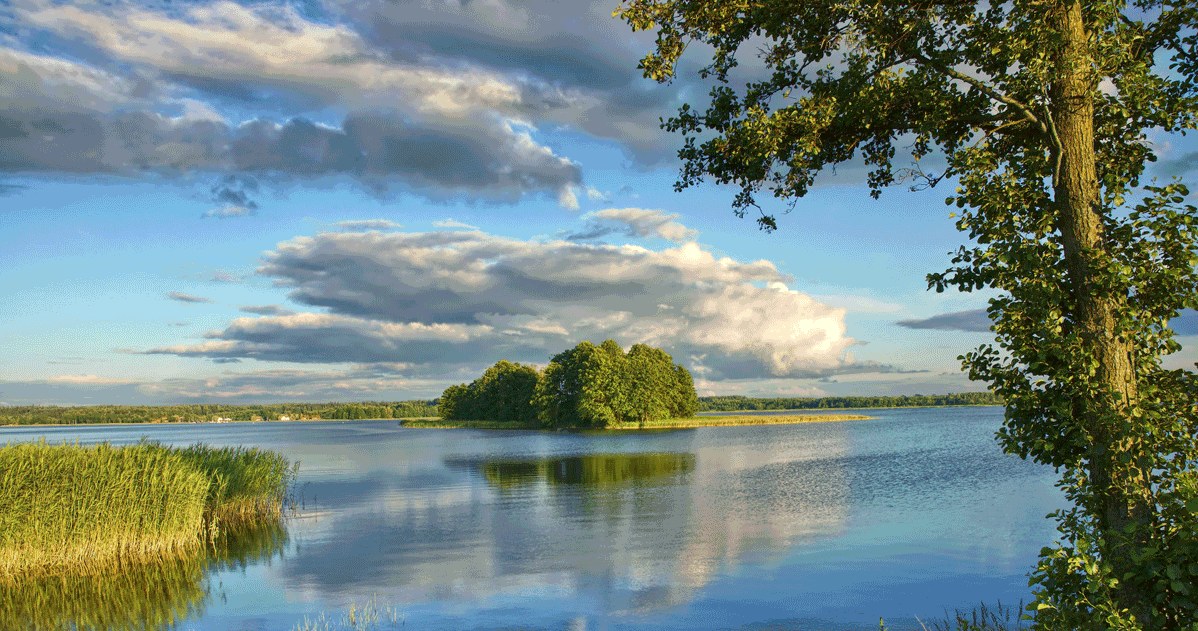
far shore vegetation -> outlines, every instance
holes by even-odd
[[[428,426],[439,421],[446,422],[438,413],[439,399],[388,402],[334,403],[295,403],[244,405],[200,404],[165,406],[136,406],[114,405],[90,406],[0,406],[0,425],[62,425],[148,423],[208,423],[295,420],[404,420],[410,426]],[[698,397],[698,412],[744,412],[806,410],[839,410],[920,407],[1002,405],[1001,399],[989,393],[972,392],[929,395],[807,397],[774,397],[720,396]]]
[[[200,445],[176,449],[147,441],[129,446],[53,444],[43,442],[0,445],[0,563],[0,585],[42,576],[102,573],[135,564],[181,559],[224,544],[236,533],[281,521],[286,494],[296,469],[281,454],[244,447],[217,448]]]
[[[783,397],[757,398],[741,396],[715,396],[699,398],[699,411],[706,412],[830,409],[865,409],[958,406],[995,406],[1004,404],[1002,398],[989,392],[969,392],[929,395],[851,396],[808,397]]]
[[[370,420],[433,417],[437,416],[436,400],[408,400],[395,402],[322,403],[289,403],[244,405],[200,404],[161,406],[108,405],[90,406],[0,406],[0,425],[156,423],[171,423],[313,420]]]
[[[673,418],[640,422],[619,423],[606,426],[604,430],[622,430],[683,429],[707,427],[763,425],[780,425],[869,420],[874,417],[858,414],[837,414],[822,413],[799,415],[765,415],[757,414],[735,415],[725,414],[684,418]],[[538,422],[523,422],[480,420],[414,419],[402,421],[405,428],[526,430],[539,430],[547,428]]]

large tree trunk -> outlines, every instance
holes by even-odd
[[[1101,263],[1107,253],[1099,194],[1094,136],[1094,70],[1080,1],[1065,0],[1049,15],[1054,32],[1062,38],[1056,50],[1055,77],[1050,89],[1050,105],[1057,141],[1054,153],[1060,162],[1053,183],[1057,217],[1072,298],[1071,311],[1075,328],[1097,362],[1094,385],[1112,395],[1106,401],[1080,394],[1073,406],[1076,421],[1086,426],[1092,442],[1087,453],[1089,481],[1097,502],[1087,508],[1097,519],[1104,536],[1103,554],[1122,583],[1116,592],[1120,607],[1129,609],[1143,625],[1151,608],[1147,594],[1133,582],[1122,584],[1123,575],[1134,568],[1133,553],[1145,540],[1152,507],[1148,473],[1138,466],[1141,439],[1121,429],[1138,397],[1132,345],[1125,336],[1116,334],[1118,313],[1127,306],[1126,294],[1113,294],[1100,286]],[[1141,526],[1131,538],[1122,534],[1132,523]]]

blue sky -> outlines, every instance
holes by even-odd
[[[0,8],[0,370],[0,401],[8,404],[397,399],[431,397],[503,357],[540,364],[582,338],[662,345],[695,373],[701,394],[791,395],[931,393],[982,389],[959,373],[958,355],[990,339],[980,315],[988,295],[927,292],[923,275],[943,269],[960,241],[940,190],[911,193],[898,186],[874,202],[853,166],[827,177],[768,235],[730,211],[732,191],[709,184],[675,193],[677,139],[658,129],[657,120],[704,90],[685,79],[664,87],[640,78],[635,63],[652,41],[610,17],[613,2],[443,2],[58,3],[20,0]],[[1161,176],[1194,172],[1198,145],[1189,138],[1152,136]],[[1178,324],[1186,349],[1167,360],[1172,367],[1194,364],[1198,325],[1191,313]]]

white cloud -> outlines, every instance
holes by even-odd
[[[642,342],[664,347],[680,361],[703,355],[703,368],[711,379],[769,376],[784,377],[819,376],[853,369],[844,353],[854,341],[846,335],[844,312],[787,287],[788,278],[767,261],[742,261],[716,256],[694,242],[659,250],[630,245],[598,245],[564,241],[523,241],[481,232],[325,233],[284,242],[268,253],[258,272],[291,289],[290,299],[331,312],[236,319],[206,342],[156,348],[149,352],[218,358],[248,358],[300,362],[408,362],[438,372],[460,365],[485,365],[501,358],[539,362],[583,339],[613,338],[625,345]]]
[[[40,28],[65,39],[84,40],[108,56],[99,66],[128,69],[124,78],[81,64],[0,48],[0,130],[8,130],[0,170],[15,172],[146,174],[176,175],[195,172],[282,176],[291,180],[350,175],[372,192],[385,193],[398,183],[438,200],[463,195],[511,202],[528,193],[549,193],[570,209],[578,206],[571,190],[581,182],[579,166],[533,139],[531,126],[517,123],[532,103],[543,103],[539,88],[486,70],[396,61],[379,54],[349,26],[308,21],[291,7],[246,7],[229,1],[166,13],[121,4],[116,6],[27,3],[13,11],[27,27]],[[271,104],[271,109],[240,125],[227,121],[216,105],[231,100]],[[311,121],[295,113],[312,111],[315,103],[346,112],[338,126]],[[207,217],[235,217],[254,213],[249,203],[229,203],[203,214]]]
[[[583,217],[589,221],[588,227],[569,236],[573,240],[588,240],[618,234],[629,237],[659,238],[675,242],[693,241],[699,233],[678,222],[679,215],[660,210],[635,208],[610,208],[589,213]]]
[[[405,102],[416,110],[463,117],[481,109],[513,109],[521,102],[521,88],[495,74],[479,70],[398,65],[376,55],[355,31],[344,25],[328,25],[306,20],[292,7],[248,7],[229,1],[191,7],[177,17],[128,5],[106,11],[86,9],[76,5],[43,5],[19,12],[26,22],[62,35],[85,39],[121,62],[153,68],[180,81],[230,83],[243,82],[306,93],[309,97],[352,106],[372,108]]]

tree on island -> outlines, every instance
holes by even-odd
[[[442,418],[449,420],[486,420],[523,423],[539,422],[546,427],[602,428],[621,423],[638,423],[692,416],[698,411],[698,401],[691,374],[661,349],[642,344],[633,345],[627,353],[612,339],[597,346],[587,340],[553,357],[545,370],[539,373],[530,366],[500,361],[472,383],[452,386],[445,390],[437,406]]]
[[[656,31],[656,47],[640,64],[647,78],[671,81],[679,58],[692,42],[713,55],[698,75],[713,84],[706,107],[684,106],[662,126],[684,136],[679,190],[708,178],[740,188],[732,204],[739,216],[754,210],[763,229],[774,230],[777,219],[757,204],[761,196],[793,201],[807,193],[818,173],[862,156],[872,195],[903,179],[925,189],[946,180],[957,187],[948,201],[961,214],[956,225],[969,236],[947,272],[928,275],[930,288],[996,291],[989,308],[996,340],[961,358],[971,378],[986,381],[1007,407],[999,441],[1008,452],[1056,467],[1071,506],[1056,514],[1062,541],[1044,551],[1033,575],[1037,626],[1054,629],[1189,629],[1198,617],[1198,378],[1193,371],[1162,369],[1160,357],[1179,350],[1169,323],[1184,308],[1198,308],[1198,219],[1182,182],[1140,185],[1146,162],[1157,159],[1147,133],[1192,130],[1198,121],[1198,5],[1191,0],[1019,0],[1012,2],[893,0],[730,1],[626,0],[616,12],[636,30]],[[738,53],[756,51],[760,65],[738,76]],[[930,173],[918,161],[938,151],[946,167]],[[893,160],[900,150],[914,160],[912,168],[896,170]]]
[[[535,367],[501,360],[484,372],[482,376],[470,383],[451,386],[444,391],[438,403],[438,413],[444,419],[467,420],[485,419],[505,422],[532,423],[536,417],[531,401],[539,375]]]
[[[546,427],[561,427],[570,426],[600,428],[622,423],[643,423],[652,421],[693,416],[698,409],[698,401],[690,373],[662,350],[643,344],[632,345],[627,354],[614,340],[607,340],[598,346],[586,341],[554,357],[543,372],[537,384],[534,402],[540,420]]]

